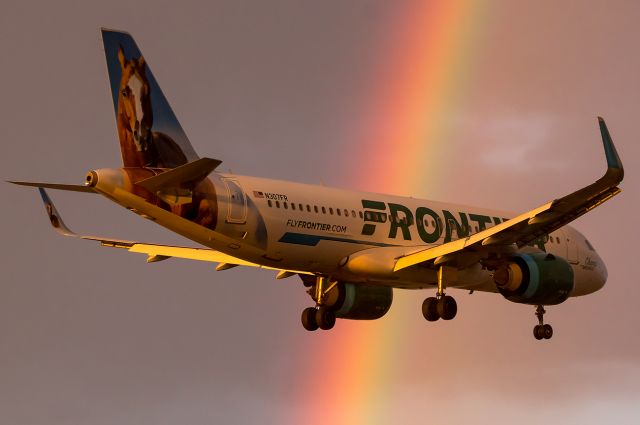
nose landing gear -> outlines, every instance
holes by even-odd
[[[533,332],[534,337],[538,340],[546,339],[550,339],[553,335],[553,327],[549,324],[544,324],[543,317],[546,312],[542,305],[538,305],[536,309],[536,315],[538,319],[539,324],[534,327]]]

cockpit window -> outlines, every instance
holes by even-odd
[[[585,242],[587,246],[591,251],[595,251],[594,247],[591,244],[586,238],[585,241]]]

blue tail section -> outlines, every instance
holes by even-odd
[[[112,30],[102,29],[102,34],[116,118],[124,167],[173,168],[198,159],[196,154],[144,58],[134,40],[128,33]]]

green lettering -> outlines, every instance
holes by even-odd
[[[389,234],[389,238],[396,238],[398,228],[401,228],[404,240],[411,240],[411,234],[409,228],[409,226],[413,224],[413,216],[411,212],[408,208],[404,206],[399,204],[390,203],[388,204],[391,217],[390,230]],[[402,217],[397,214],[402,212]]]
[[[428,208],[424,207],[419,207],[416,211],[416,223],[419,235],[422,240],[426,243],[433,243],[437,241],[440,237],[441,233],[440,218],[434,211]],[[433,232],[429,233],[425,227],[425,216],[430,216],[433,220],[435,224],[435,228]]]
[[[367,200],[362,200],[363,209],[364,208],[378,210],[386,210],[386,206],[384,202]]]
[[[486,224],[491,223],[491,218],[487,216],[474,214],[469,214],[470,221],[471,220],[477,222],[478,224],[479,231],[482,231],[486,229]]]
[[[386,222],[386,214],[375,211],[364,211],[364,219],[365,223],[360,234],[370,236],[374,234],[376,228],[376,224],[366,223],[367,222],[378,222],[382,223]],[[362,200],[363,207],[375,210],[386,210],[386,206],[384,202],[367,200]]]
[[[362,235],[365,235],[370,236],[374,234],[376,226],[372,224],[364,224],[362,231]]]
[[[445,234],[444,243],[450,242],[452,239],[452,233],[454,225],[456,231],[457,239],[462,238],[468,236],[469,232],[469,226],[467,217],[465,213],[459,212],[460,222],[458,222],[451,212],[443,209],[443,213],[445,221],[445,228],[446,232]]]

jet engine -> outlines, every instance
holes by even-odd
[[[571,267],[566,260],[547,253],[535,253],[531,254],[518,254],[511,257],[508,262],[495,270],[493,277],[499,291],[505,298],[512,302],[535,305],[555,305],[564,302],[568,297],[574,286],[574,275]]]
[[[363,285],[350,283],[339,282],[327,293],[324,305],[334,311],[337,318],[356,320],[372,320],[381,318],[387,313],[391,306],[393,298],[392,287]]]

